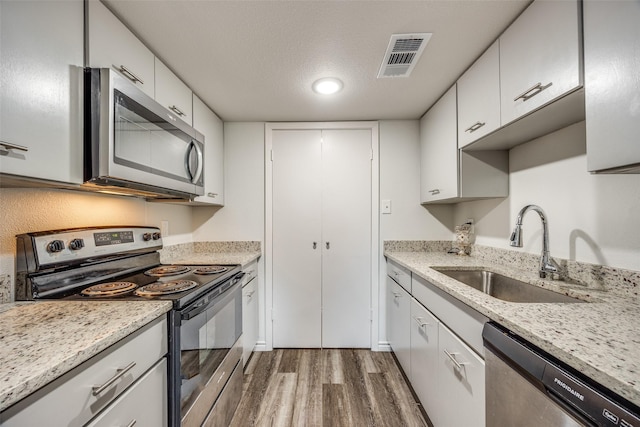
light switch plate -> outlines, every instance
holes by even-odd
[[[391,200],[382,200],[382,206],[381,211],[382,209],[382,214],[391,214]]]

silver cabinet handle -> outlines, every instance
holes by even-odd
[[[12,150],[18,150],[27,152],[28,148],[27,147],[16,144],[10,143],[4,141],[0,141],[0,153],[3,154],[7,154]]]
[[[313,249],[315,250],[317,247],[317,242],[313,242]]]
[[[413,317],[413,320],[417,323],[420,328],[425,328],[423,327],[427,326],[431,324],[427,322],[423,322],[423,318],[421,317]]]
[[[214,198],[218,196],[218,193],[214,193],[210,192],[206,194],[208,195],[206,196]]]
[[[251,291],[246,293],[246,297],[250,299],[254,293],[256,291]]]
[[[400,293],[396,292],[392,292],[394,296],[394,299],[400,298],[402,295]]]
[[[330,249],[330,242],[326,242],[326,249]]]
[[[176,106],[174,105],[170,106],[168,108],[177,114],[182,117],[186,116],[186,114]]]
[[[92,393],[95,397],[100,394],[108,388],[119,379],[123,376],[134,367],[136,366],[136,362],[132,362],[124,368],[120,368],[116,370],[116,374],[110,379],[101,386],[96,386],[92,387]]]
[[[460,353],[451,353],[444,349],[444,352],[452,362],[458,371],[463,369],[463,365],[468,365],[468,363],[464,362],[460,362],[456,360],[455,356],[459,354]]]
[[[145,84],[143,83],[145,82],[130,70],[123,65],[122,64],[119,68],[120,72],[124,74],[128,79],[135,83]]]
[[[134,419],[126,426],[128,427],[132,427],[136,425],[137,421]]]
[[[433,189],[431,190],[427,191],[431,193],[431,195],[436,195],[440,193],[440,190],[438,189]]]
[[[543,86],[541,82],[538,82],[537,84],[525,91],[521,94],[518,96],[514,98],[514,102],[519,100],[520,98],[521,100],[526,101],[531,98],[535,96],[544,90],[552,85],[552,82],[548,83],[548,84]]]
[[[469,132],[472,133],[474,132],[485,125],[487,123],[483,122],[477,122],[465,130],[465,132]]]

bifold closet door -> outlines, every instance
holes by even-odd
[[[272,212],[273,346],[277,348],[358,347],[370,348],[371,326],[370,306],[371,300],[371,130],[346,130],[274,130],[272,136]]]
[[[371,130],[322,130],[322,235],[323,239],[322,272],[322,346],[330,348],[370,348],[371,338],[370,292],[371,282]]]

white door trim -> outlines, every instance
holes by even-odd
[[[371,130],[372,163],[371,186],[371,296],[371,349],[379,352],[379,304],[379,185],[379,123],[374,121],[365,121],[363,122],[311,122],[289,123],[265,123],[265,256],[265,350],[269,351],[273,349],[273,280],[273,250],[272,246],[273,238],[272,218],[273,196],[272,164],[273,130],[290,130],[367,129]]]

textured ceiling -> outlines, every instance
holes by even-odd
[[[531,0],[420,1],[282,1],[143,0],[105,0],[106,5],[225,121],[321,121],[407,119],[419,118],[526,7]],[[376,79],[391,34],[428,32],[433,34],[418,64],[408,78]],[[344,83],[344,90],[331,98],[311,92],[312,81],[326,76],[339,77]]]

